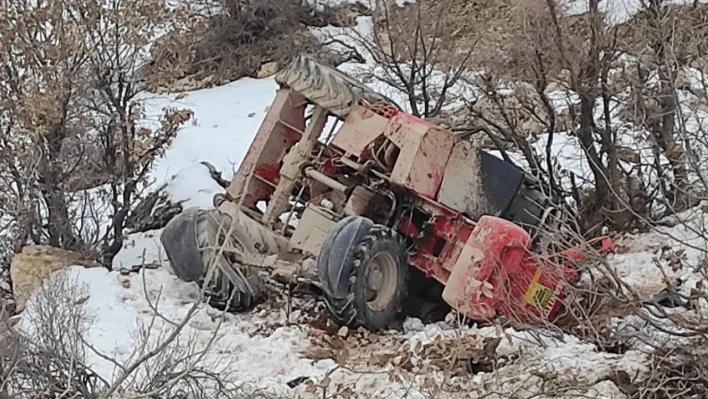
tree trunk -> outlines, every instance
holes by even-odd
[[[581,98],[580,117],[580,128],[576,133],[585,152],[595,181],[597,202],[604,202],[613,196],[609,181],[609,177],[607,172],[603,165],[602,160],[594,144],[593,132],[595,127],[594,118],[594,99],[585,97]]]
[[[669,161],[674,179],[674,186],[673,190],[674,202],[674,211],[680,212],[686,209],[690,206],[688,176],[686,167],[685,152],[683,148],[676,140],[674,136],[674,131],[677,107],[672,87],[667,87],[663,92],[660,98],[660,102],[662,113],[661,124],[652,129],[652,135],[662,150]]]

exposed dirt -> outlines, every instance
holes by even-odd
[[[309,344],[302,352],[305,357],[315,360],[330,359],[335,360],[340,367],[352,370],[392,370],[391,374],[400,373],[404,374],[409,373],[419,375],[432,372],[444,371],[451,376],[468,375],[472,372],[482,371],[491,363],[496,361],[495,351],[501,339],[495,338],[478,339],[470,335],[463,335],[452,337],[440,337],[429,342],[417,341],[413,344],[399,333],[392,332],[377,334],[361,329],[354,330],[344,327],[340,328],[331,326],[324,315],[310,323],[310,328],[308,332]]]
[[[433,37],[446,39],[435,44],[442,50],[436,55],[443,63],[454,63],[471,52],[469,63],[471,67],[494,67],[496,72],[500,72],[499,67],[513,69],[514,63],[514,49],[521,25],[523,16],[527,15],[532,3],[538,3],[534,0],[521,1],[515,0],[475,0],[471,1],[461,0],[422,0],[401,8],[391,4],[379,11],[373,16],[378,34],[387,35],[390,30],[402,39],[394,39],[394,42],[408,40],[416,36],[416,31],[420,30],[429,40]]]
[[[619,39],[618,44],[622,50],[642,58],[654,47],[659,46],[662,38],[662,32],[671,34],[671,53],[676,62],[686,62],[693,67],[708,73],[708,18],[708,4],[697,3],[693,5],[667,5],[664,12],[658,15],[647,11],[638,13],[629,21],[617,27],[617,32]]]

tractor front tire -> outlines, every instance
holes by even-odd
[[[198,246],[201,250],[201,254],[204,272],[198,281],[198,285],[204,289],[209,299],[208,303],[218,309],[234,312],[243,312],[251,309],[265,297],[264,285],[256,270],[252,268],[234,264],[228,259],[228,253],[220,250],[223,245],[245,252],[255,252],[250,237],[240,224],[235,224],[231,216],[217,209],[202,212],[197,219],[196,228],[196,237]],[[230,236],[226,236],[229,226],[233,227]],[[208,270],[213,267],[213,275],[208,277]]]
[[[375,331],[387,328],[400,315],[407,293],[409,274],[408,255],[404,239],[394,230],[382,225],[371,225],[363,237],[353,245],[347,245],[348,251],[344,254],[340,251],[322,251],[320,257],[337,256],[337,260],[318,259],[319,268],[334,264],[341,264],[342,259],[346,261],[345,270],[348,269],[348,283],[347,292],[343,295],[335,295],[324,290],[324,300],[329,314],[337,324],[352,327],[363,327],[371,331]],[[337,246],[336,236],[330,245]]]

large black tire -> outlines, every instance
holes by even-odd
[[[256,269],[232,263],[227,254],[218,250],[227,239],[228,246],[244,252],[258,253],[252,241],[257,234],[245,226],[246,220],[242,219],[236,224],[230,215],[216,209],[207,211],[192,207],[174,218],[166,226],[160,238],[174,272],[177,277],[186,282],[196,282],[204,291],[209,303],[214,307],[234,312],[246,311],[252,308],[265,297],[265,287]],[[231,235],[225,237],[231,226]]]
[[[324,290],[324,298],[327,310],[334,321],[340,325],[354,327],[363,327],[372,331],[385,329],[400,316],[407,293],[409,275],[408,254],[404,240],[397,232],[385,226],[379,225],[371,225],[360,240],[353,245],[342,243],[349,250],[344,253],[340,251],[323,251],[318,260],[318,268],[324,268],[344,262],[348,273],[347,291],[343,296]],[[336,235],[330,243],[336,248],[338,244]],[[327,270],[319,270],[320,273],[327,273]],[[336,259],[326,259],[330,257],[336,257]]]
[[[256,252],[252,245],[251,240],[238,224],[234,225],[230,237],[224,237],[233,221],[229,215],[218,210],[212,210],[201,213],[197,220],[196,231],[197,244],[201,250],[204,272],[198,282],[199,286],[203,288],[210,304],[216,308],[233,312],[243,312],[251,309],[265,297],[264,284],[256,270],[249,267],[234,265],[219,248],[228,240],[227,245],[245,252]],[[208,269],[214,267],[212,276],[208,277]]]
[[[305,96],[307,99],[341,118],[345,118],[356,104],[362,99],[370,103],[386,102],[398,108],[391,100],[376,92],[360,82],[337,69],[324,64],[309,55],[302,54],[297,57],[285,68],[278,73],[275,78],[277,82],[288,86]]]
[[[260,277],[256,275],[245,277],[250,286],[255,288],[255,294],[249,292],[239,291],[223,274],[219,274],[204,290],[208,299],[208,303],[214,308],[231,312],[244,312],[251,309],[260,302],[263,297],[263,283]],[[203,288],[203,282],[199,281],[199,285]]]

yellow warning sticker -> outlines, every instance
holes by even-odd
[[[540,309],[542,309],[546,307],[552,299],[553,293],[550,289],[544,286],[540,285],[535,285],[530,304]]]
[[[540,270],[537,270],[525,295],[525,303],[540,309],[544,308],[549,304],[553,297],[553,293],[551,289],[538,283],[542,274]]]

